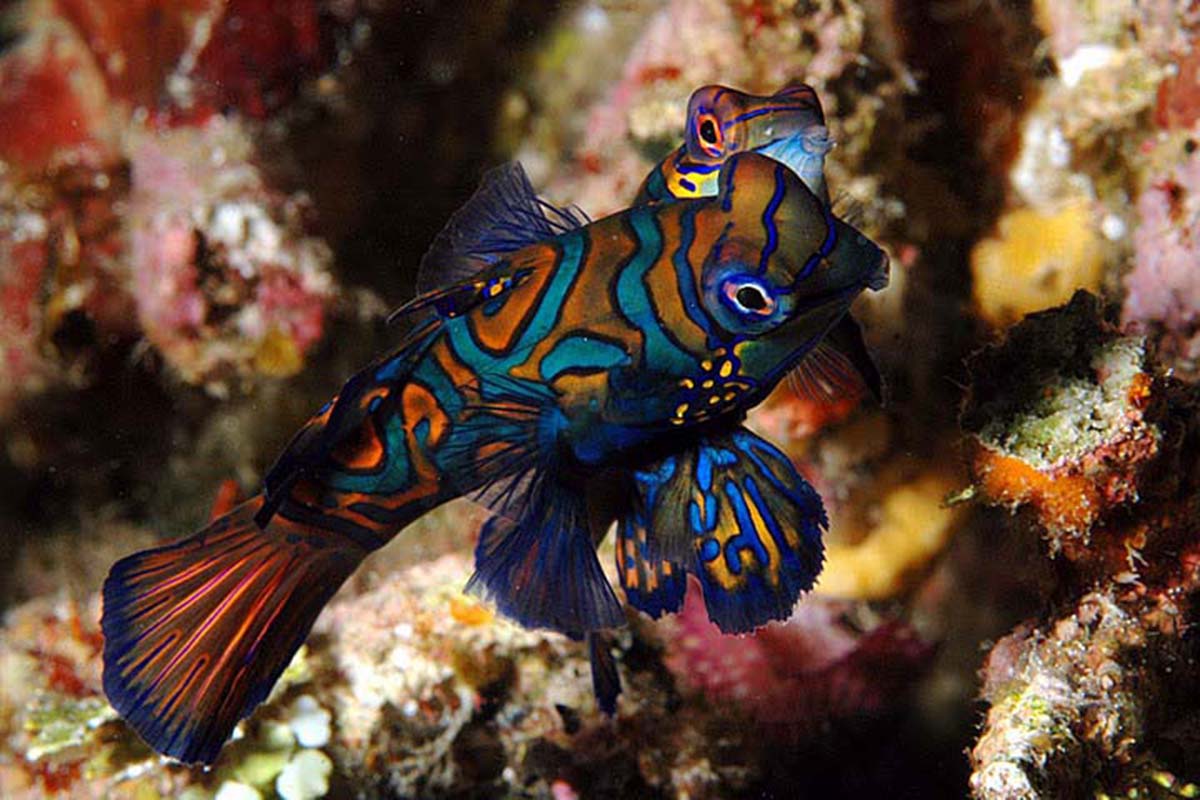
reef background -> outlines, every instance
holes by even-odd
[[[469,4],[372,0],[25,0],[0,6],[0,698],[0,797],[172,797],[865,797],[1087,798],[1200,796],[1196,590],[1200,587],[1200,154],[1200,8],[1167,0],[1020,1],[696,0]],[[782,388],[750,422],[788,450],[830,505],[829,560],[819,586],[789,621],[744,638],[720,637],[693,603],[665,623],[638,618],[616,639],[625,691],[613,723],[595,711],[582,647],[557,636],[519,630],[460,593],[482,512],[464,501],[430,514],[361,569],[332,604],[276,692],[209,773],[162,763],[116,719],[99,692],[97,587],[120,554],[188,532],[256,482],[298,425],[355,369],[402,334],[383,323],[388,310],[411,296],[422,250],[491,164],[518,157],[547,197],[599,216],[627,205],[647,168],[679,141],[687,95],[705,82],[766,94],[797,78],[818,89],[836,145],[826,167],[836,206],[891,252],[893,285],[855,307],[889,385],[889,402],[816,406]]]

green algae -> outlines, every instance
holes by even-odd
[[[35,761],[86,745],[93,731],[102,724],[116,717],[116,713],[103,698],[93,697],[79,699],[47,694],[38,698],[25,723],[25,729],[31,736],[32,741],[25,753],[26,758]]]
[[[1047,469],[1079,457],[1115,439],[1129,423],[1129,402],[1138,376],[1142,373],[1145,354],[1144,341],[1139,337],[1122,337],[1097,344],[1085,374],[1055,374],[1047,376],[1040,384],[1040,392],[1019,407],[988,421],[977,435],[984,443],[1039,468]]]

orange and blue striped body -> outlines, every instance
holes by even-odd
[[[741,426],[743,415],[819,344],[861,290],[884,285],[887,258],[780,163],[748,153],[725,161],[716,197],[636,207],[591,224],[534,225],[541,238],[518,247],[459,233],[516,224],[496,216],[497,200],[528,189],[523,174],[501,174],[447,228],[455,232],[430,254],[456,279],[400,309],[417,322],[400,348],[356,375],[297,435],[267,477],[265,492],[186,540],[130,556],[114,566],[104,588],[105,690],[114,706],[154,748],[186,762],[211,762],[237,722],[262,701],[311,627],[319,610],[366,555],[430,509],[456,496],[475,493],[496,512],[480,537],[471,589],[493,600],[502,612],[528,626],[551,628],[576,637],[624,623],[622,609],[596,558],[587,500],[600,484],[622,487],[624,501],[608,510],[619,521],[621,577],[631,604],[654,615],[679,608],[683,576],[698,577],[713,619],[725,630],[744,631],[786,615],[819,571],[824,513],[818,498],[782,454]]]

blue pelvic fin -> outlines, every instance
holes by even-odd
[[[520,163],[512,160],[485,173],[476,192],[451,218],[435,239],[420,263],[417,287],[420,296],[452,285],[467,282],[506,254],[584,226],[591,220],[577,207],[558,207],[538,197]]]
[[[670,508],[669,503],[660,502],[660,491],[673,473],[677,464],[677,458],[668,457],[649,469],[636,471],[634,477],[637,487],[637,496],[631,508],[618,520],[616,546],[617,573],[629,604],[656,620],[664,614],[677,613],[682,606],[687,586],[687,565],[694,560],[693,545],[689,538],[686,551],[675,561],[668,560],[663,556],[657,540],[657,532],[651,537],[650,515],[656,507]],[[680,529],[688,530],[680,510],[682,505],[675,505],[674,516]]]
[[[693,550],[686,569],[699,577],[710,619],[725,633],[746,633],[772,620],[787,619],[801,593],[811,588],[823,562],[822,532],[828,525],[821,499],[781,451],[740,426],[732,431],[704,436],[692,449],[637,473],[638,491],[646,509],[644,519],[656,519],[657,506],[684,519],[692,534]],[[627,585],[634,572],[620,571],[631,603],[652,616],[678,610],[683,598],[684,576],[650,594]],[[621,520],[626,541],[637,528],[637,515]],[[652,526],[646,537],[652,541],[658,532]],[[629,544],[620,544],[623,555],[630,552]],[[682,505],[672,505],[681,497],[686,498]]]
[[[547,628],[577,639],[591,631],[625,624],[621,606],[599,564],[588,523],[587,504],[582,492],[561,482],[557,469],[544,467],[510,479],[508,487],[492,499],[497,512],[483,527],[476,549],[476,569],[465,590],[492,601],[501,613],[528,628]]]
[[[621,682],[616,662],[608,635],[600,631],[588,632],[586,638],[594,693],[598,708],[611,718],[616,712],[617,699],[621,692]]]

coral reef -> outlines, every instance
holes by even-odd
[[[853,0],[580,0],[553,10],[530,0],[493,4],[395,3],[387,0],[189,1],[26,0],[0,12],[0,504],[0,796],[225,798],[353,796],[696,797],[825,796],[1198,797],[1195,603],[1200,587],[1200,402],[1193,384],[1200,373],[1200,88],[1197,9],[1179,2],[890,3]],[[835,207],[890,251],[893,286],[854,307],[886,382],[886,404],[859,396],[824,404],[781,387],[746,423],[782,446],[826,500],[831,522],[821,583],[788,620],[744,637],[719,636],[691,596],[679,617],[653,622],[635,613],[610,642],[625,689],[613,720],[595,710],[584,646],[544,632],[518,629],[460,592],[483,511],[463,500],[431,512],[344,587],[269,701],[242,725],[210,773],[160,761],[113,714],[100,695],[96,589],[114,558],[197,525],[222,480],[252,488],[295,427],[353,370],[404,335],[381,325],[388,305],[408,297],[424,247],[493,162],[517,156],[546,196],[598,215],[625,206],[650,165],[677,144],[688,94],[710,81],[767,94],[796,79],[817,88],[836,144],[827,161]]]
[[[329,59],[321,47],[315,4],[303,2],[272,10],[271,4],[54,3],[30,0],[11,11],[19,42],[0,55],[0,81],[8,88],[0,111],[8,121],[0,142],[0,253],[13,267],[1,283],[7,320],[0,332],[4,391],[0,396],[0,417],[13,402],[53,383],[87,378],[81,363],[144,335],[184,380],[227,392],[231,378],[295,373],[323,332],[325,310],[333,296],[329,247],[311,236],[305,198],[272,188],[262,174],[253,119],[295,97],[302,78],[315,75]],[[213,118],[216,111],[237,111],[227,119]],[[253,44],[253,61],[238,56]]]
[[[1145,415],[1151,403],[1153,378],[1146,370],[1145,340],[1136,336],[1123,336],[1101,319],[1097,299],[1080,291],[1069,305],[1054,311],[1031,315],[1008,332],[1003,343],[976,354],[970,366],[973,382],[963,411],[963,427],[974,439],[973,471],[984,498],[1014,508],[1028,504],[1035,509],[1040,525],[1051,534],[1055,548],[1064,547],[1066,536],[1080,538],[1085,545],[1092,525],[1112,509],[1137,499],[1139,473],[1159,454],[1160,430]]]
[[[1142,337],[1125,336],[1103,320],[1097,300],[1080,292],[1066,307],[1030,316],[1010,332],[1004,342],[977,355],[971,368],[975,378],[964,412],[964,425],[975,437],[974,467],[981,497],[1009,507],[1031,506],[1039,529],[1070,566],[1060,570],[1060,593],[1080,592],[1067,611],[1024,624],[994,647],[984,668],[984,696],[991,705],[984,731],[973,751],[972,792],[979,798],[1066,796],[1087,787],[1106,794],[1137,784],[1139,770],[1177,760],[1183,776],[1196,774],[1195,743],[1183,722],[1196,714],[1195,699],[1181,700],[1196,678],[1195,640],[1187,634],[1195,613],[1190,601],[1200,587],[1200,466],[1195,457],[1199,398],[1194,389],[1155,374]]]
[[[713,704],[733,704],[776,735],[800,740],[816,737],[833,725],[891,713],[922,678],[934,651],[910,626],[896,619],[864,624],[853,618],[865,610],[851,602],[816,597],[800,605],[795,615],[783,624],[771,625],[745,637],[725,637],[706,617],[700,597],[691,591],[679,616],[665,624],[666,664],[684,687],[700,691]]]

